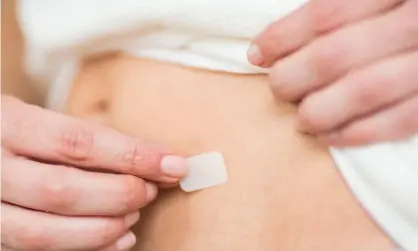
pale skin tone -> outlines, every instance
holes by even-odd
[[[30,105],[10,96],[1,95],[2,131],[2,162],[1,249],[5,251],[64,250],[115,250],[126,249],[135,244],[135,236],[128,230],[139,218],[138,210],[153,200],[157,193],[156,182],[161,186],[172,186],[183,173],[176,171],[170,174],[163,172],[160,161],[167,155],[174,154],[169,149],[116,131],[105,127],[91,124],[87,122]],[[2,94],[12,94],[27,102],[41,104],[41,98],[37,90],[28,84],[21,68],[22,64],[23,46],[22,35],[16,22],[14,8],[16,1],[4,0],[2,6]]]
[[[301,131],[318,135],[325,143],[338,146],[362,145],[377,142],[402,139],[418,132],[418,2],[398,0],[313,0],[287,17],[273,23],[253,41],[253,46],[249,53],[249,59],[253,64],[265,67],[271,67],[270,82],[273,92],[281,99],[300,102],[298,113],[299,121],[298,125]]]
[[[362,208],[345,183],[328,152],[326,147],[319,144],[314,138],[298,133],[295,127],[295,108],[292,104],[275,99],[269,88],[266,76],[239,75],[194,69],[166,63],[141,59],[121,53],[116,53],[86,60],[82,70],[76,78],[68,99],[66,112],[74,116],[110,126],[120,131],[156,141],[187,155],[216,150],[223,154],[228,168],[228,182],[223,185],[193,193],[186,193],[178,189],[162,191],[154,202],[141,211],[141,219],[133,230],[137,237],[137,246],[131,250],[148,251],[196,250],[209,251],[240,250],[244,251],[263,250],[282,250],[303,251],[307,250],[370,251],[392,250],[396,246],[373,221]]]
[[[120,249],[130,238],[132,247],[135,238],[128,230],[139,218],[138,210],[156,198],[158,187],[154,184],[174,185],[186,172],[186,164],[183,157],[176,156],[169,151],[155,144],[122,134],[114,130],[92,124],[26,104],[14,98],[2,96],[2,219],[2,244],[7,248],[19,250],[84,250],[102,248],[109,250]],[[78,240],[73,241],[68,236]]]
[[[51,179],[54,180],[53,177],[57,177],[56,180],[62,180],[62,177],[68,177],[67,183],[63,185],[72,184],[71,179],[76,179],[78,183],[79,180],[83,180],[89,185],[88,192],[84,191],[78,192],[92,196],[88,198],[94,198],[91,200],[90,199],[80,200],[89,202],[89,203],[78,203],[77,206],[65,207],[65,203],[69,201],[60,201],[69,197],[67,192],[64,193],[66,196],[56,196],[52,198],[59,198],[56,201],[52,200],[52,205],[50,204],[51,201],[44,203],[45,197],[42,198],[41,202],[36,201],[36,198],[41,198],[36,196],[36,193],[40,190],[35,187],[27,188],[23,194],[30,193],[35,200],[25,200],[24,203],[30,203],[22,205],[22,201],[16,201],[18,197],[25,197],[21,194],[19,196],[10,196],[10,203],[15,202],[18,206],[5,205],[2,212],[2,236],[9,234],[13,238],[9,238],[8,243],[9,247],[2,247],[4,250],[48,250],[49,247],[52,250],[71,250],[75,248],[87,250],[97,248],[106,250],[117,250],[117,240],[129,234],[129,226],[135,222],[137,218],[136,214],[126,209],[125,210],[118,208],[124,204],[120,200],[123,198],[123,192],[121,194],[118,192],[118,188],[124,191],[124,188],[119,188],[127,185],[125,183],[130,183],[125,181],[131,179],[133,184],[139,184],[138,188],[135,188],[136,191],[143,191],[140,193],[135,193],[135,196],[130,197],[133,201],[135,210],[150,202],[144,198],[147,190],[143,184],[149,184],[144,182],[144,178],[151,180],[163,181],[158,178],[146,175],[143,177],[143,174],[125,172],[121,175],[104,174],[100,172],[94,174],[94,181],[96,177],[102,177],[100,180],[100,185],[92,186],[91,184],[99,184],[99,182],[94,182],[90,173],[87,175],[87,172],[84,169],[93,167],[95,169],[100,168],[101,171],[121,172],[120,167],[125,166],[121,164],[118,166],[116,161],[110,166],[100,162],[79,161],[71,158],[60,159],[56,156],[57,159],[52,160],[60,162],[60,165],[52,165],[50,157],[54,155],[54,149],[51,152],[44,151],[34,136],[32,139],[34,141],[28,141],[37,147],[32,147],[37,150],[42,150],[42,153],[36,153],[35,157],[40,157],[41,161],[35,161],[16,157],[15,155],[33,157],[29,152],[20,152],[15,150],[30,146],[25,140],[17,148],[12,144],[15,148],[12,147],[6,149],[3,154],[5,154],[2,160],[4,159],[14,163],[23,161],[26,164],[20,166],[24,168],[35,163],[37,168],[33,168],[35,173],[38,171],[41,172],[46,169],[61,170],[65,175],[60,174],[59,177],[55,176],[51,173]],[[323,232],[318,232],[318,229],[310,229],[306,227],[306,222],[315,219],[316,214],[305,214],[303,217],[297,214],[293,217],[287,217],[289,212],[295,212],[295,209],[305,208],[308,201],[303,201],[303,203],[297,203],[298,201],[285,196],[286,193],[283,193],[283,197],[277,202],[277,207],[271,207],[276,213],[271,212],[274,220],[274,215],[280,218],[276,218],[276,222],[286,219],[288,222],[286,224],[271,224],[269,227],[271,229],[270,233],[275,233],[272,235],[265,237],[268,238],[268,243],[266,245],[271,245],[267,247],[283,247],[288,249],[294,247],[294,245],[299,245],[300,250],[305,250],[306,247],[318,247],[318,245],[323,245],[324,248],[328,247],[339,247],[338,245],[345,245],[344,243],[358,243],[361,247],[368,244],[376,247],[376,250],[388,250],[395,247],[378,229],[360,208],[342,184],[342,181],[336,177],[339,176],[335,173],[335,167],[332,166],[330,158],[326,154],[324,150],[319,151],[325,156],[318,166],[325,167],[325,173],[331,172],[329,176],[327,175],[325,180],[330,182],[326,182],[326,184],[332,184],[330,187],[318,187],[318,190],[312,190],[311,185],[315,187],[325,179],[316,179],[313,172],[310,180],[312,183],[303,182],[298,185],[307,184],[306,189],[311,189],[312,196],[308,197],[312,199],[317,198],[312,202],[313,210],[320,208],[325,210],[324,215],[330,216],[326,212],[334,212],[335,205],[345,205],[339,209],[345,209],[337,213],[330,218],[335,218],[341,220],[341,224],[351,223],[349,228],[344,231],[329,231],[326,223],[324,226]],[[175,126],[169,127],[167,131],[167,121],[155,121],[156,118],[159,118],[159,114],[162,115],[164,110],[154,114],[148,112],[149,107],[143,107],[144,119],[154,119],[149,121],[148,125],[137,126],[143,124],[143,120],[138,120],[139,122],[133,124],[128,120],[125,122],[126,116],[136,119],[138,115],[135,113],[131,115],[122,113],[97,113],[92,114],[91,111],[86,108],[84,112],[78,112],[74,110],[74,107],[81,104],[79,102],[71,104],[72,109],[69,110],[72,115],[98,121],[114,127],[121,131],[136,135],[147,135],[149,138],[161,141],[176,149],[192,154],[195,153],[193,151],[203,151],[214,146],[214,142],[217,142],[218,138],[210,138],[207,134],[214,131],[213,128],[217,128],[215,122],[227,117],[231,117],[231,114],[237,115],[235,110],[231,110],[232,113],[226,113],[221,116],[217,115],[210,117],[207,120],[211,126],[211,130],[203,131],[201,135],[206,135],[205,141],[196,136],[199,135],[199,131],[177,131]],[[174,244],[177,244],[180,249],[184,243],[178,243],[178,239],[161,242],[160,233],[172,234],[173,237],[188,230],[187,226],[181,224],[185,222],[181,220],[186,216],[180,212],[183,205],[189,205],[192,213],[194,212],[194,218],[199,219],[206,212],[201,210],[199,205],[203,205],[206,203],[210,205],[220,197],[217,195],[217,191],[222,195],[225,194],[225,190],[212,190],[212,192],[194,195],[194,199],[190,196],[167,194],[168,203],[163,201],[163,204],[155,204],[156,211],[145,226],[148,226],[144,231],[146,235],[149,235],[147,241],[154,244],[151,245],[166,245],[168,251],[173,247],[171,242],[174,241]],[[23,224],[21,229],[35,229],[35,233],[8,230],[9,228],[3,226],[3,224],[7,224],[5,215],[14,215],[15,218],[20,220]],[[240,202],[230,201],[228,197],[224,202],[229,201],[229,207],[225,209],[241,210],[242,213],[237,215],[234,214],[229,216],[237,216],[237,219],[249,217],[248,212],[262,213],[253,209],[251,207],[246,210],[242,210],[242,207],[248,204],[245,203],[241,205]],[[15,100],[9,100],[14,107],[10,110],[21,109],[26,111],[27,116],[21,116],[30,118],[35,116],[39,108],[29,107]],[[212,231],[207,231],[210,228],[202,228],[204,230],[195,232],[196,241],[189,244],[189,248],[193,250],[198,246],[199,240],[202,242],[206,237],[209,237]],[[225,225],[219,222],[219,225],[213,224],[210,220],[206,223],[203,221],[203,226],[219,226],[216,228],[221,236],[226,233],[227,235],[229,230],[231,233],[239,233],[234,237],[239,238],[242,237],[243,232],[237,232],[232,225],[227,232],[223,232]],[[164,228],[164,223],[154,225],[148,223],[152,223],[161,216],[173,216],[166,219],[176,224],[177,227],[172,232],[171,229]],[[189,124],[190,129],[198,130],[207,127],[207,124],[190,124],[192,121],[185,120],[190,117],[187,116],[183,120],[176,120],[174,117],[168,117],[175,120],[168,122]],[[227,140],[221,134],[219,138],[220,146],[223,146],[226,151],[234,152],[237,146],[233,144],[231,145],[228,142],[233,142],[234,138]],[[302,144],[294,149],[300,149],[294,152],[282,152],[284,156],[290,156],[291,153],[298,155],[302,152],[311,152],[312,156],[316,156],[317,152]],[[273,190],[252,190],[252,197],[250,196],[248,198],[256,199],[259,198],[261,203],[266,201],[271,201],[271,197],[259,195]],[[102,189],[100,189],[101,193],[94,191],[94,188],[101,188],[103,185],[107,189],[110,187],[117,190],[112,190],[109,193],[116,193],[118,195],[110,198],[102,196]],[[52,116],[53,118],[43,120],[46,122],[54,122],[46,128],[56,128],[55,123],[59,123],[64,118],[56,114],[52,115],[48,112],[48,116]],[[234,163],[229,167],[239,171],[239,167],[244,166],[244,169],[248,163],[248,168],[255,167],[251,164],[254,159]],[[283,191],[292,188],[292,184],[296,184],[292,178],[301,176],[297,174],[287,176],[289,183],[283,183],[290,186],[282,185],[279,187]],[[9,168],[11,180],[19,180],[19,177],[24,177],[13,169],[18,169],[18,165],[13,165],[14,168],[12,169]],[[338,201],[331,201],[331,204],[324,203],[330,194],[327,194],[325,191],[332,190],[335,194],[332,195],[339,199]],[[93,131],[106,131],[112,135],[116,134],[125,139],[127,137],[108,129],[95,126]],[[252,246],[256,247],[257,238],[254,239],[249,238],[238,245]],[[99,208],[98,206],[90,202],[103,198],[104,201],[109,201],[109,207],[102,207],[103,201]],[[208,98],[206,105],[204,106],[212,109],[214,108],[222,110],[221,108],[216,108],[213,103],[210,103],[210,100],[214,100],[215,97],[209,94],[206,94]],[[189,202],[190,204],[184,203],[180,205],[176,203],[170,203],[170,198],[185,198],[184,202]],[[249,221],[250,225],[255,226],[259,230],[264,228],[264,226],[258,226],[259,219],[256,217]],[[103,224],[110,223],[107,225],[112,231],[106,231],[110,236],[103,237],[103,235],[98,234],[104,231],[102,227]],[[336,238],[336,243],[330,243],[327,238],[333,233],[342,238]],[[300,163],[300,167],[309,167],[307,170],[312,170],[312,166],[308,165],[312,159],[309,157],[306,163],[305,162]],[[39,222],[39,219],[49,219],[47,221],[52,223],[46,225],[33,224],[33,222]],[[150,168],[145,170],[160,170],[160,162],[155,162]],[[35,178],[40,176],[32,175],[31,177],[25,177],[32,180],[33,184],[44,184]],[[240,97],[238,100],[246,100],[250,97],[254,98],[256,101],[258,96],[253,95],[254,92],[250,92],[249,96]],[[226,242],[223,245],[233,248],[236,244],[228,242],[228,239],[222,239],[220,243]],[[294,168],[295,166],[288,166],[287,162],[272,162],[279,166]],[[235,196],[238,190],[234,190],[234,183],[232,183],[232,191],[230,186],[226,191]],[[286,241],[277,242],[277,232],[284,235]],[[277,109],[280,111],[280,115],[283,111],[285,115],[288,108],[283,106],[283,104],[279,105]],[[302,195],[305,187],[302,186],[301,190],[296,190],[294,197],[297,198],[300,196],[300,192]],[[270,142],[271,137],[273,136],[267,133],[265,136],[260,138],[262,140],[265,139],[266,142]],[[167,152],[161,149],[158,146],[156,152],[158,156]],[[115,101],[111,103],[117,104],[118,107],[124,107],[125,102]],[[248,136],[252,132],[258,131],[258,130],[243,131],[242,134],[237,134]],[[286,127],[276,131],[283,133],[285,136],[289,129]],[[235,189],[240,189],[245,182],[239,180]],[[103,183],[105,179],[111,180],[116,185],[104,185],[107,182]],[[292,145],[294,140],[282,141],[281,144]],[[312,239],[304,238],[303,241],[297,241],[300,236],[312,236]],[[274,120],[266,120],[267,125],[276,125]],[[274,186],[277,182],[273,182],[275,176],[271,175],[271,182],[269,186]],[[232,104],[227,102],[231,100],[227,98],[219,100],[226,104]],[[53,186],[51,191],[61,191],[61,183],[59,184],[58,190]],[[243,121],[253,120],[254,117],[242,117]],[[186,137],[190,137],[190,141],[177,139],[183,133],[183,139],[187,139]],[[221,89],[213,93],[229,93],[221,88]],[[77,217],[81,215],[89,215],[90,217],[81,219]],[[171,214],[166,214],[164,208],[171,209]],[[17,221],[12,219],[7,226],[11,226]],[[185,107],[193,113],[193,105]],[[286,208],[281,207],[282,204],[290,205],[287,207],[291,209],[286,211]],[[221,215],[221,219],[228,219],[228,214]],[[16,242],[15,239],[17,236],[25,240]],[[98,90],[104,89],[102,87],[92,92],[96,94],[100,93]],[[278,216],[275,208],[281,208],[280,214]],[[70,225],[80,227],[80,229],[69,228]],[[61,236],[72,236],[72,238],[66,238],[64,241]],[[305,128],[303,124],[301,125],[305,131],[315,132]],[[100,156],[108,156],[108,152],[101,153]],[[195,97],[200,98],[201,92],[197,92]],[[219,128],[225,128],[226,125],[218,124]],[[26,210],[27,207],[38,210],[38,211]],[[98,137],[104,139],[109,139],[109,134],[106,137]],[[233,81],[230,79],[225,81],[232,84]],[[91,124],[82,124],[87,126],[86,128],[90,128]],[[282,173],[277,173],[279,177],[283,178]],[[242,89],[242,79],[237,86],[241,86]],[[2,172],[7,171],[4,164]],[[260,160],[271,161],[271,159],[263,159],[262,157]],[[171,181],[164,183],[169,185],[173,183]],[[264,107],[265,104],[261,102],[260,107]],[[228,159],[235,158],[233,156],[227,156]],[[293,123],[289,124],[292,129],[294,127]],[[126,76],[123,74],[116,74],[117,76]],[[129,111],[129,109],[123,109],[119,111]],[[193,82],[193,78],[186,78]],[[121,142],[117,140],[112,140],[112,142]],[[183,100],[189,96],[181,97]],[[351,233],[357,233],[358,235],[351,235]],[[80,168],[68,167],[69,165]],[[83,179],[78,174],[83,174]],[[2,241],[7,240],[7,238],[2,238]],[[53,129],[46,132],[54,132]],[[129,216],[127,222],[125,216]],[[121,182],[116,181],[122,179],[124,180]],[[11,185],[20,184],[16,182]],[[51,226],[56,226],[57,228],[51,228]],[[253,171],[251,168],[246,171]],[[203,82],[203,78],[198,80]],[[278,121],[280,125],[283,121]],[[251,173],[247,173],[247,178]],[[134,177],[136,175],[143,178]],[[98,97],[93,95],[89,97]],[[33,124],[39,124],[39,121]],[[258,152],[252,153],[258,155]],[[329,219],[325,221],[330,223]],[[85,238],[79,238],[78,235]],[[26,221],[21,220],[23,217]],[[264,47],[260,44],[260,48]],[[66,116],[64,120],[68,120]],[[111,149],[106,150],[112,152]],[[2,191],[4,194],[4,186]],[[358,241],[360,237],[362,241]],[[73,242],[76,238],[77,242]],[[171,78],[170,81],[176,78]],[[259,97],[264,97],[264,94]],[[46,198],[51,198],[49,195]],[[289,204],[289,199],[292,203]],[[23,212],[23,215],[18,215]],[[304,40],[303,44],[307,42]],[[227,134],[227,135],[234,135],[234,134]],[[262,144],[266,146],[265,142]],[[271,147],[278,147],[275,145]],[[103,210],[110,210],[103,212]],[[273,61],[278,59],[272,59]],[[220,81],[218,78],[216,81]],[[264,93],[264,89],[261,92]],[[155,172],[161,174],[158,171]],[[123,185],[117,185],[123,183]],[[257,189],[257,183],[255,183]],[[53,208],[58,205],[57,208]],[[79,92],[80,95],[83,93]],[[56,185],[57,183],[51,185]],[[338,189],[335,188],[336,185]],[[138,196],[143,196],[140,198]],[[299,229],[296,231],[294,229]],[[346,236],[343,238],[341,236]]]

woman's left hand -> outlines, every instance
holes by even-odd
[[[290,101],[301,101],[298,113],[298,123],[302,131],[315,134],[329,144],[339,146],[349,146],[400,139],[418,133],[418,0],[313,0],[287,17],[274,23],[255,39],[249,51],[249,59],[253,64],[264,67],[272,67],[270,73],[271,85],[274,93],[281,98]]]

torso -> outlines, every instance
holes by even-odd
[[[229,177],[227,184],[194,193],[187,193],[177,190],[163,192],[156,202],[143,211],[141,223],[135,229],[138,239],[138,250],[162,251],[167,250],[249,250],[310,250],[387,250],[394,246],[361,208],[341,178],[326,148],[320,145],[312,138],[295,131],[295,107],[274,98],[269,89],[265,76],[237,75],[199,70],[153,61],[143,60],[121,54],[88,60],[77,78],[67,103],[67,112],[75,116],[104,123],[124,132],[160,142],[186,155],[191,155],[213,150],[219,151],[225,156]]]

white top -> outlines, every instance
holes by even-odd
[[[28,42],[26,66],[27,72],[43,85],[39,86],[42,90],[49,90],[48,107],[61,111],[80,58],[87,54],[113,49],[122,50],[136,56],[172,62],[193,67],[229,72],[249,74],[259,73],[265,71],[249,64],[246,58],[246,52],[251,40],[255,36],[272,21],[289,13],[308,0],[126,0],[114,1],[92,0],[20,0],[18,8],[21,27]],[[418,250],[418,135],[404,141],[350,149],[331,149],[335,162],[355,195],[378,224],[404,249],[414,251]]]

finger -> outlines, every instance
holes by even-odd
[[[300,99],[311,92],[327,85],[340,78],[349,72],[375,61],[381,59],[401,53],[418,47],[418,39],[417,32],[412,32],[418,30],[418,1],[409,1],[394,11],[378,17],[370,19],[342,29],[316,40],[311,44],[288,57],[277,62],[272,68],[270,72],[270,82],[274,93],[283,99],[292,101]]]
[[[18,154],[48,161],[54,161],[89,168],[98,168],[106,171],[129,174],[162,182],[172,182],[185,175],[187,165],[184,157],[174,156],[166,150],[153,144],[139,140],[134,137],[126,136],[114,130],[87,123],[70,117],[23,103],[16,100],[2,99],[2,144]]]
[[[180,184],[178,183],[157,183],[158,188],[163,189],[167,189],[176,187]]]
[[[0,250],[5,251],[17,251],[19,250],[15,250],[8,247],[2,244],[0,248]]]
[[[108,246],[108,247],[101,249],[99,250],[101,251],[108,251],[123,250],[123,251],[127,250],[131,248],[135,245],[136,240],[136,236],[131,232],[129,232],[126,234],[117,241],[111,245]]]
[[[258,66],[269,67],[280,58],[287,55],[309,43],[317,37],[327,32],[331,31],[340,27],[387,11],[395,7],[405,0],[355,0],[351,1],[341,0],[313,0],[288,16],[273,23],[253,41],[253,46],[250,48],[248,57],[250,62]]]
[[[333,84],[320,91],[313,93],[304,99],[299,108],[299,128],[306,132],[315,133],[324,132],[334,130],[354,119],[381,109],[391,104],[401,100],[413,93],[418,92],[418,50],[412,52],[384,60],[380,62],[352,73]]]
[[[327,144],[335,146],[351,146],[364,145],[378,142],[399,140],[413,135],[418,134],[418,97],[417,93],[414,97],[388,109],[382,111],[372,116],[357,120],[337,131],[320,135],[319,139]]]
[[[138,220],[139,214],[137,213],[125,217],[115,218],[108,218],[66,217],[33,211],[2,203],[2,213],[1,230],[2,243],[10,248],[24,251],[35,250],[49,251],[84,250],[96,249],[107,246],[115,242],[126,233],[131,226]]]
[[[95,216],[124,215],[135,211],[152,201],[157,195],[157,186],[132,175],[123,175],[88,172],[74,168],[63,166],[55,166],[36,162],[22,158],[4,157],[2,160],[2,173],[1,177],[2,183],[2,200],[20,206],[40,211],[50,212],[62,215]]]

